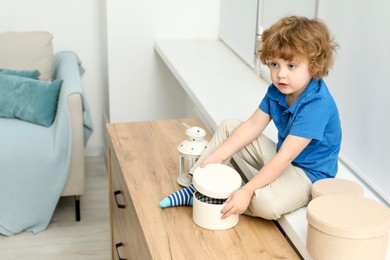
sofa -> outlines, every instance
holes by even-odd
[[[80,220],[80,196],[84,193],[85,175],[84,149],[93,131],[91,116],[86,98],[81,83],[81,76],[84,72],[81,62],[77,54],[71,51],[61,51],[53,55],[53,36],[50,32],[36,31],[32,32],[8,32],[0,33],[0,192],[0,234],[11,235],[24,231],[35,233],[42,231],[47,227],[60,197],[65,196],[73,196],[75,201],[76,222]]]

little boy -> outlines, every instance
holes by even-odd
[[[269,66],[272,83],[260,104],[250,118],[243,122],[232,119],[226,120],[220,124],[207,148],[192,169],[191,174],[198,166],[203,167],[210,163],[227,163],[235,153],[258,171],[256,175],[228,198],[222,211],[222,218],[242,213],[267,219],[278,219],[282,215],[304,206],[309,202],[312,183],[320,179],[335,177],[342,134],[339,116],[336,104],[322,78],[327,75],[332,64],[335,50],[337,45],[332,39],[326,26],[319,20],[293,16],[289,16],[281,19],[262,33],[257,54],[262,63]],[[261,134],[272,119],[278,131],[278,140],[276,144]]]

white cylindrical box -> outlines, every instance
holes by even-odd
[[[229,197],[231,193],[240,188],[242,181],[240,175],[232,168],[228,166],[220,164],[209,164],[205,167],[196,169],[193,176],[193,184],[196,190],[193,200],[193,221],[201,227],[213,230],[223,230],[234,227],[239,221],[239,214],[233,214],[222,220],[221,218],[222,214],[220,212],[224,206],[223,202]]]
[[[308,230],[307,237],[307,247],[308,251],[314,258],[319,260],[334,259],[385,259],[388,242],[388,236],[390,225],[390,211],[386,206],[376,201],[365,198],[362,196],[339,194],[329,195],[321,196],[313,200],[308,204],[307,209]]]
[[[360,196],[364,196],[364,190],[362,186],[355,182],[349,180],[337,178],[326,178],[328,179],[323,179],[318,181],[313,184],[311,192],[312,198],[313,199],[325,195],[338,194],[355,195]]]

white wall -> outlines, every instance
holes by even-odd
[[[194,0],[190,1],[176,0],[146,0],[153,2],[157,9],[156,18],[148,17],[154,20],[155,32],[155,38],[181,39],[192,38],[215,38],[218,36],[219,26],[219,16],[220,0]]]
[[[85,93],[88,99],[92,114],[95,130],[88,144],[86,151],[87,155],[100,153],[103,145],[102,116],[102,104],[104,104],[104,98],[102,90],[105,83],[105,77],[104,64],[102,64],[102,50],[100,6],[100,1],[92,0],[24,0],[1,0],[0,17],[0,31],[18,31],[45,30],[51,32],[54,36],[54,51],[57,52],[61,50],[73,50],[78,54],[86,70],[82,79]]]
[[[176,38],[203,37],[208,38],[217,36],[218,26],[219,0],[199,0],[195,1],[161,0],[130,1],[124,0],[110,0],[106,1],[107,26],[107,37],[109,81],[109,121],[114,122],[141,121],[158,119],[183,117],[187,115],[186,106],[186,96],[182,88],[154,51],[154,39],[159,38]]]
[[[340,155],[344,162],[386,200],[390,206],[390,180],[389,169],[387,161],[390,153],[390,141],[389,137],[390,119],[388,113],[390,106],[388,99],[390,95],[389,82],[387,78],[390,66],[390,17],[388,13],[390,2],[386,0],[367,1],[363,0],[319,0],[318,16],[326,22],[339,45],[334,68],[325,80],[333,94],[338,105],[343,129],[343,140]]]

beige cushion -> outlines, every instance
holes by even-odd
[[[32,70],[36,69],[41,72],[40,79],[47,80],[51,80],[52,65],[53,55],[52,34],[48,32],[38,31],[32,32],[6,32],[0,33],[0,68],[20,70]]]

